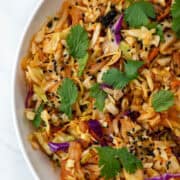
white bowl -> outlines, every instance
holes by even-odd
[[[29,123],[25,120],[23,110],[24,112],[24,102],[26,94],[26,91],[24,79],[20,64],[21,59],[25,56],[28,51],[29,45],[30,45],[30,41],[34,33],[38,31],[42,25],[46,20],[48,16],[52,16],[56,14],[60,8],[62,0],[41,0],[33,12],[31,17],[28,22],[23,34],[22,39],[19,46],[14,67],[13,80],[13,103],[12,101],[14,121],[16,131],[18,138],[19,144],[23,155],[35,179],[46,180],[57,180],[60,172],[57,172],[52,168],[49,160],[42,152],[33,150],[30,144],[27,139],[28,134],[32,131]]]

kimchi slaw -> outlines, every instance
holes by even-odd
[[[24,72],[27,88],[27,96],[25,100],[25,117],[34,126],[34,130],[28,138],[33,148],[41,151],[47,155],[55,168],[60,167],[60,180],[70,180],[123,179],[127,180],[160,179],[169,179],[180,177],[180,57],[180,42],[178,32],[176,32],[173,23],[173,5],[179,3],[169,0],[134,1],[128,0],[65,0],[59,13],[48,19],[37,33],[33,36],[27,56],[23,58],[21,65]],[[137,8],[144,18],[136,16],[137,22],[131,22],[134,20],[133,13]],[[127,155],[127,160],[123,158],[123,154]],[[147,7],[147,12],[144,12],[144,7]]]

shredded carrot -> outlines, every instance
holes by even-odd
[[[44,61],[46,58],[45,54],[41,51],[39,51],[39,57],[41,61]]]
[[[27,65],[29,61],[27,58],[23,58],[21,62],[21,67],[24,71],[25,69],[26,71]]]
[[[71,15],[72,25],[74,25],[78,24],[81,18],[82,18],[82,14],[81,10],[77,8],[74,6],[69,10],[70,17]]]
[[[174,61],[178,64],[180,63],[180,52],[176,51],[174,53],[173,51],[172,57]]]
[[[162,13],[159,13],[161,14],[157,16],[157,20],[160,21],[161,21],[169,15],[170,11],[170,7],[166,8]]]
[[[62,160],[61,163],[61,167],[60,176],[60,180],[67,180],[65,179],[69,176],[72,177],[73,176],[71,172],[68,170],[67,170],[66,166],[67,160]]]
[[[70,78],[71,76],[71,68],[67,67],[63,70],[65,71],[65,76]]]
[[[152,49],[148,55],[148,59],[147,59],[149,63],[157,56],[159,52],[159,48],[156,47]]]
[[[97,73],[101,68],[102,70],[102,67],[108,62],[106,61],[102,61],[102,62],[94,64],[92,64],[89,70],[90,74],[94,74]]]
[[[178,79],[175,80],[171,82],[171,87],[173,88],[180,87],[180,80],[176,80]]]
[[[160,21],[161,21],[167,17],[170,13],[172,0],[168,0],[168,2],[166,2],[166,6],[165,10],[160,13],[157,17],[157,20]]]

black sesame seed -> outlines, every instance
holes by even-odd
[[[130,136],[132,136],[132,134],[128,131],[127,130],[127,135]]]
[[[87,105],[81,105],[80,108],[83,113],[88,107]]]
[[[133,120],[136,121],[136,120],[140,115],[141,114],[137,111],[134,111],[128,110],[123,114],[129,117]]]
[[[154,154],[154,152],[150,150],[148,150],[147,155],[153,156]]]
[[[115,9],[115,5],[113,4],[111,4],[111,9]]]
[[[100,59],[96,62],[99,63],[103,62],[102,61],[102,59]]]
[[[48,28],[52,28],[53,22],[52,20],[48,22],[47,25]]]
[[[54,17],[54,20],[57,21],[59,20],[59,17]]]

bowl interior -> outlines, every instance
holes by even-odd
[[[30,144],[27,139],[28,135],[31,131],[32,130],[29,123],[24,118],[24,100],[26,95],[26,91],[23,72],[22,72],[20,64],[21,59],[27,54],[31,39],[35,32],[37,32],[46,20],[48,16],[52,16],[56,14],[60,8],[60,6],[62,2],[62,0],[44,0],[38,6],[32,14],[32,16],[28,23],[27,27],[26,27],[18,53],[17,60],[15,68],[13,94],[14,98],[13,107],[15,122],[16,129],[21,147],[21,149],[27,162],[28,163],[30,168],[35,176],[36,179],[48,180],[51,179],[59,179],[58,176],[59,173],[57,172],[52,168],[49,160],[42,152],[33,150]]]

